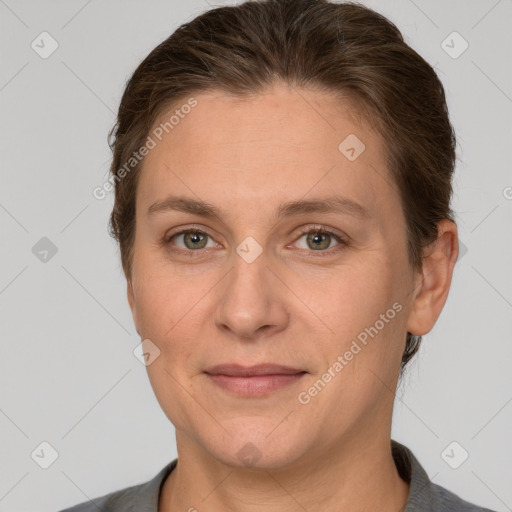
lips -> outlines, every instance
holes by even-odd
[[[263,397],[268,396],[274,392],[288,387],[301,380],[308,372],[295,368],[287,366],[272,364],[262,364],[254,366],[244,366],[236,364],[226,364],[214,366],[208,369],[205,373],[210,381],[224,391],[239,397],[252,398]]]
[[[272,364],[263,364],[252,366],[244,366],[236,364],[225,364],[212,367],[204,372],[211,375],[223,375],[237,377],[246,377],[270,375],[291,375],[305,373],[305,370],[294,368],[287,366]]]

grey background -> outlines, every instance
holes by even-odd
[[[205,1],[28,1],[0,0],[0,49],[1,163],[0,216],[1,220],[0,271],[1,342],[0,375],[0,511],[53,511],[153,477],[167,462],[176,457],[174,430],[155,400],[144,366],[131,353],[139,341],[132,322],[116,245],[106,232],[112,197],[96,201],[91,191],[106,179],[110,154],[106,140],[125,82],[142,58],[180,24],[210,7]],[[459,143],[454,202],[462,242],[467,249],[456,266],[450,297],[434,330],[424,338],[422,350],[409,369],[396,398],[392,437],[410,447],[434,481],[466,499],[499,511],[512,510],[512,380],[510,375],[512,311],[512,240],[511,114],[511,0],[449,1],[365,1],[396,23],[410,44],[436,68],[445,86]],[[440,455],[453,440],[469,452],[469,458],[455,470]],[[42,469],[30,455],[46,440],[59,454],[49,469]],[[30,46],[46,30],[60,45],[53,54],[44,60]],[[470,45],[456,60],[446,53],[441,43],[456,30]],[[46,236],[58,250],[43,263],[35,253]],[[461,50],[460,39],[450,45]]]

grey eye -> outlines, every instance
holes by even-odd
[[[198,250],[202,249],[207,248],[207,243],[209,235],[200,231],[187,231],[176,234],[170,240],[178,240],[181,236],[184,246],[184,247],[177,244],[177,246],[183,249]],[[211,245],[210,247],[215,246]]]
[[[332,240],[336,240],[334,236],[328,233],[316,231],[312,231],[304,234],[299,238],[299,240],[306,237],[306,247],[298,247],[304,249],[314,250],[315,251],[320,250],[324,250],[330,248]]]

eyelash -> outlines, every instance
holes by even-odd
[[[322,225],[317,225],[313,226],[310,226],[301,230],[296,240],[300,239],[302,236],[313,233],[318,234],[325,234],[335,238],[340,244],[330,249],[316,251],[305,249],[298,249],[301,251],[306,251],[309,253],[315,252],[315,256],[309,255],[305,257],[313,257],[311,258],[332,256],[350,245],[349,244],[348,239]],[[191,227],[169,235],[166,235],[162,241],[162,245],[167,247],[170,246],[171,240],[179,235],[191,233],[205,235],[213,239],[211,235],[202,229]],[[188,257],[194,257],[201,256],[203,251],[208,250],[208,249],[189,250],[172,248],[172,251]]]

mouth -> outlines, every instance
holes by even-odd
[[[243,366],[235,364],[229,364],[225,365],[219,365],[206,370],[205,373],[214,384],[222,389],[238,396],[251,397],[257,397],[264,396],[297,382],[309,372],[292,367],[272,364],[264,364],[253,366]]]

